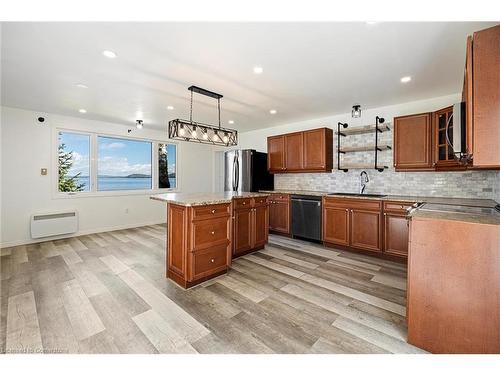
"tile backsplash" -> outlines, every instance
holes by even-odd
[[[396,172],[393,167],[393,150],[379,152],[379,165],[386,165],[390,167],[381,173],[373,169],[366,169],[370,180],[366,188],[365,193],[377,193],[401,195],[483,198],[494,199],[500,203],[500,171],[433,172]],[[359,175],[362,170],[354,169],[345,172],[337,170],[337,157],[336,148],[338,136],[334,135],[334,169],[332,173],[305,173],[275,174],[275,189],[320,190],[335,192],[359,192]],[[374,152],[357,152],[341,155],[341,166],[351,163],[374,163]],[[361,146],[374,144],[374,133],[345,136],[341,140],[343,146]],[[392,131],[380,133],[380,143],[392,145]]]

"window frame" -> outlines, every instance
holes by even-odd
[[[117,196],[132,195],[148,195],[157,193],[176,192],[180,192],[179,163],[179,143],[168,140],[164,140],[145,137],[127,136],[97,132],[77,130],[69,128],[55,127],[53,136],[52,153],[53,169],[52,190],[54,194],[54,198],[71,198]],[[122,140],[134,140],[151,143],[151,170],[152,185],[151,189],[130,189],[101,191],[97,190],[98,158],[98,136]],[[90,187],[89,191],[75,192],[63,192],[59,191],[58,157],[59,132],[84,135],[89,136],[90,142],[89,168],[90,174]],[[176,188],[158,188],[158,150],[159,144],[170,144],[176,146],[175,150],[176,160],[175,166],[176,184]]]

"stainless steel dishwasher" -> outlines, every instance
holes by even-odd
[[[316,241],[321,241],[321,232],[322,208],[321,197],[305,195],[291,195],[292,216],[292,236],[299,238]]]

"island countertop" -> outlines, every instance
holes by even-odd
[[[170,193],[158,194],[150,196],[150,199],[185,206],[199,206],[216,204],[231,203],[232,199],[259,197],[264,197],[270,195],[266,193],[248,192],[236,192],[228,191],[230,192],[210,193]]]

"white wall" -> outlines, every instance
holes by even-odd
[[[166,216],[165,204],[148,199],[150,194],[137,195],[58,198],[54,196],[53,174],[57,172],[54,168],[51,158],[55,157],[54,149],[53,128],[57,127],[74,130],[98,132],[113,135],[126,136],[128,127],[124,125],[50,114],[45,114],[48,124],[40,125],[36,120],[40,112],[5,107],[1,107],[1,114],[1,192],[2,208],[0,221],[1,229],[1,247],[11,246],[31,242],[29,227],[30,215],[34,213],[70,209],[77,209],[80,217],[79,234],[99,232],[117,228],[133,227],[148,224],[165,222]],[[213,188],[213,155],[216,149],[211,146],[178,142],[178,181],[181,192],[210,192]],[[163,140],[168,140],[166,131],[149,130],[146,123],[144,130],[134,132],[132,136]],[[47,176],[40,176],[40,168],[48,168],[49,172]]]

